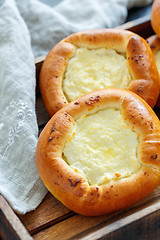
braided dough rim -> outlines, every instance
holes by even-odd
[[[39,173],[47,189],[68,208],[80,214],[91,216],[101,215],[121,209],[130,205],[136,202],[154,190],[160,183],[160,124],[159,120],[154,112],[144,100],[137,95],[127,90],[113,89],[103,89],[85,95],[65,106],[54,115],[47,124],[41,133],[38,141],[36,153],[36,162]],[[97,185],[89,185],[87,179],[81,174],[76,172],[63,160],[61,155],[63,150],[64,145],[68,136],[68,133],[71,128],[74,121],[84,114],[91,114],[108,107],[118,107],[125,121],[140,135],[141,141],[139,145],[138,158],[141,164],[142,164],[140,169],[129,177],[115,180],[99,186]]]
[[[62,83],[68,60],[73,56],[75,51],[76,47],[85,47],[93,49],[104,47],[110,48],[122,53],[126,52],[128,65],[133,80],[130,84],[128,89],[134,92],[140,96],[153,108],[155,105],[158,98],[159,92],[159,76],[155,61],[151,50],[145,40],[136,34],[126,30],[116,29],[102,29],[98,30],[79,32],[71,35],[64,39],[60,42],[50,51],[43,64],[41,69],[40,76],[40,89],[43,101],[48,112],[51,117],[55,112],[63,107],[68,103],[62,89]]]

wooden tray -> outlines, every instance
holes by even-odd
[[[141,240],[160,239],[160,186],[152,192],[149,196],[130,207],[117,212],[98,217],[88,217],[82,216],[71,211],[65,207],[49,193],[47,195],[37,209],[22,216],[15,214],[1,195],[0,196],[0,239],[27,239],[44,240],[61,239],[59,240],[68,239],[105,239],[124,240],[128,239]],[[145,17],[132,22],[130,22],[119,27],[120,28],[127,29],[139,34],[140,35],[145,38],[152,35],[153,31],[150,23],[150,19]],[[45,109],[40,96],[39,89],[37,88],[37,114],[39,129],[41,131],[49,119],[49,117]],[[36,58],[37,87],[38,85],[39,74],[44,57]],[[155,109],[158,115],[160,113]]]

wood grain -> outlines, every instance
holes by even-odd
[[[126,23],[117,27],[117,28],[121,29],[125,29],[133,32],[136,33],[145,39],[154,34],[154,32],[151,26],[150,17],[151,16],[147,16],[140,18],[136,20]]]
[[[22,239],[27,240],[31,240],[32,238],[28,233],[22,224],[12,210],[4,198],[0,194],[0,238],[4,240],[18,240]]]
[[[140,201],[135,205],[125,209],[113,213],[98,217],[87,217],[76,214],[76,215],[70,218],[55,224],[49,228],[47,228],[33,236],[34,239],[37,240],[55,239],[60,239],[64,240],[69,239],[83,239],[84,235],[88,239],[98,239],[98,236],[104,236],[111,232],[107,229],[111,229],[113,228],[115,232],[119,230],[117,223],[119,224],[121,222],[122,227],[127,225],[127,220],[129,224],[131,220],[136,222],[137,226],[143,220],[143,216],[142,211],[149,213],[147,214],[152,214],[154,208],[155,212],[160,206],[160,202],[159,201],[160,197],[159,193],[159,189],[156,189],[156,192],[151,194],[146,198]],[[122,220],[126,218],[126,222]],[[93,238],[96,232],[95,238]],[[128,219],[129,215],[131,217]],[[101,233],[101,228],[103,230]],[[152,196],[155,194],[155,197]]]
[[[121,239],[125,240],[131,239],[129,240],[141,239],[145,240],[152,239],[158,240],[160,237],[160,218],[159,220],[160,212],[160,203],[158,200],[158,202],[150,206],[128,216],[118,221],[114,222],[114,224],[112,224],[106,227],[104,227],[97,231],[85,237],[80,238],[86,240],[93,239],[91,240],[100,239],[107,235],[108,238],[112,240],[113,239],[121,240]],[[76,239],[80,237],[76,236]]]
[[[47,224],[50,225],[52,221],[52,226],[54,223],[59,217],[59,219],[70,213],[71,211],[68,209],[53,196],[49,193],[48,193],[44,200],[42,202],[38,207],[37,209],[28,213],[24,215],[19,215],[19,217],[22,222],[30,233],[31,234],[33,234],[38,231],[40,231],[36,230],[42,226],[44,226],[41,228],[45,228]]]

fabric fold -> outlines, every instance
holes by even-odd
[[[128,11],[131,7],[140,6],[145,6],[152,2],[152,0],[83,0],[79,1],[71,0],[66,0],[60,1],[60,3],[53,7],[49,7],[49,6],[37,0],[15,0],[19,10],[27,25],[31,36],[32,49],[35,57],[42,56],[46,55],[51,48],[61,40],[67,36],[75,32],[87,30],[91,29],[104,28],[112,28],[124,23],[127,17]]]
[[[23,214],[36,208],[37,206],[42,200],[47,192],[40,179],[35,163],[35,153],[38,136],[38,130],[35,109],[35,73],[34,56],[33,56],[30,44],[30,37],[28,30],[24,21],[20,15],[13,0],[6,0],[0,8],[0,87],[0,110],[1,114],[0,119],[0,193],[6,198],[16,212],[23,213]]]

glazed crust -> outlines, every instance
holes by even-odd
[[[146,40],[149,45],[151,49],[154,54],[158,51],[160,50],[160,37],[159,39],[158,35],[154,34],[156,35],[153,35],[146,39]]]
[[[156,34],[160,37],[160,1],[158,0],[154,0],[153,5],[152,3],[151,18],[151,23],[152,27]]]
[[[151,192],[160,184],[160,125],[159,120],[156,115],[146,102],[137,95],[128,90],[112,89],[103,89],[83,96],[67,105],[60,110],[52,117],[43,130],[39,138],[36,153],[36,162],[39,173],[44,183],[51,193],[66,206],[77,213],[89,216],[95,216],[104,214],[118,210],[128,206],[134,203],[144,197]],[[122,115],[127,124],[139,134],[140,140],[138,151],[138,161],[140,162],[141,166],[139,170],[127,178],[117,179],[101,185],[89,185],[89,184],[85,176],[73,170],[62,158],[62,152],[69,132],[72,128],[74,121],[84,114],[93,114],[98,111],[107,107],[111,107],[120,109]]]
[[[155,54],[159,51],[160,51],[160,37],[159,39],[158,35],[154,35],[146,39],[148,44],[149,44],[150,47],[154,55]],[[156,105],[156,107],[160,108],[160,95],[159,95]]]
[[[81,32],[73,34],[69,36],[56,45],[49,53],[44,62],[40,74],[40,89],[43,100],[46,108],[51,117],[56,111],[60,109],[68,103],[66,98],[63,92],[62,85],[63,79],[66,69],[68,60],[73,57],[76,49],[80,47],[85,47],[91,49],[96,49],[104,47],[113,49],[122,54],[126,53],[127,60],[130,72],[133,79],[128,89],[134,92],[142,97],[152,108],[155,106],[159,93],[159,76],[158,72],[153,55],[146,41],[139,36],[131,32],[125,30],[113,29],[101,29],[103,30],[98,30]]]

